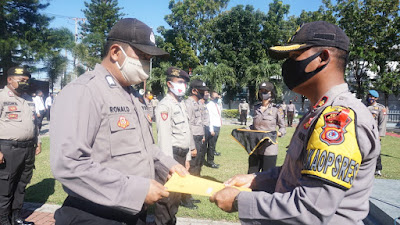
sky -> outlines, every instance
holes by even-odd
[[[159,26],[164,26],[168,28],[170,26],[164,21],[164,16],[171,12],[168,8],[169,0],[119,0],[119,6],[123,8],[122,12],[126,14],[126,17],[136,18],[147,24],[148,26],[152,27],[154,32],[157,33],[156,31]],[[83,18],[84,16],[82,9],[85,9],[84,0],[42,0],[43,3],[47,2],[51,4],[44,10],[42,12],[50,16],[55,16],[54,20],[51,22],[51,26],[56,28],[63,27],[67,27],[73,32],[75,32],[75,21],[71,18]],[[290,11],[289,15],[299,15],[302,10],[311,11],[317,10],[322,4],[322,0],[283,0],[283,4],[290,4]],[[239,4],[246,5],[253,5],[255,9],[258,9],[264,12],[268,12],[268,5],[274,0],[230,0],[227,10]],[[90,0],[85,0],[86,2],[90,2]]]

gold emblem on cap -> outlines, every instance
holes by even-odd
[[[15,68],[15,69],[14,73],[17,74],[23,74],[23,71],[25,71],[21,68]]]
[[[180,70],[176,69],[172,69],[171,75],[178,76],[180,75]]]

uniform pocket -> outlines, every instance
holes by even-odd
[[[175,116],[171,119],[173,120],[174,126],[172,126],[172,133],[176,134],[177,133],[185,133],[186,129],[184,129],[185,122],[185,118],[184,120],[183,116]]]
[[[0,195],[8,195],[10,191],[10,174],[9,172],[1,171],[0,169]]]
[[[109,117],[110,129],[111,134],[110,135],[110,146],[111,156],[118,156],[128,154],[141,152],[141,149],[137,147],[140,146],[139,140],[141,140],[138,135],[142,135],[137,131],[136,127],[138,123],[134,118],[133,115],[118,115],[112,115]]]

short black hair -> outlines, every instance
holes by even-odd
[[[346,51],[338,48],[332,47],[313,47],[315,48],[319,51],[321,51],[325,49],[328,49],[333,55],[337,60],[338,64],[337,62],[338,69],[339,69],[344,72],[345,72],[348,61],[349,53]]]
[[[120,45],[126,52],[126,50],[129,45],[129,44],[122,42],[118,41],[108,40],[104,46],[102,58],[103,59],[107,56],[109,52],[112,45],[116,44]]]

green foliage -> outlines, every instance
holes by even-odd
[[[221,93],[222,89],[223,86],[227,87],[228,86],[235,86],[237,81],[236,80],[235,74],[233,69],[222,63],[217,65],[216,65],[209,63],[208,65],[202,66],[197,67],[193,72],[194,76],[192,79],[194,79],[198,78],[206,82],[209,88],[219,93]]]
[[[54,55],[50,57],[47,61],[47,68],[46,68],[48,73],[50,85],[50,89],[52,90],[53,93],[54,88],[54,84],[57,79],[64,73],[66,72],[66,69],[68,61],[66,57],[59,54],[58,55]]]
[[[222,118],[239,118],[239,110],[237,109],[226,109],[222,110]]]
[[[84,36],[83,43],[88,49],[88,57],[81,61],[85,61],[90,68],[93,68],[95,64],[100,62],[107,36],[113,25],[125,15],[119,11],[124,8],[118,7],[118,0],[91,0],[91,2],[84,2],[86,9],[82,10],[87,20],[85,23],[81,23],[82,29],[82,35]]]

